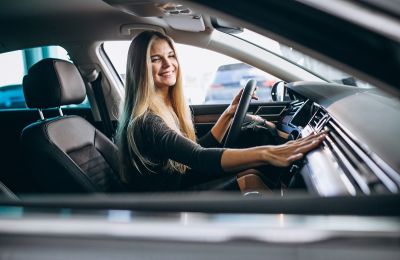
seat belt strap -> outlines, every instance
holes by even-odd
[[[108,109],[106,103],[103,91],[101,82],[102,80],[102,76],[101,72],[99,72],[97,78],[93,81],[91,83],[92,87],[98,106],[98,108],[103,126],[104,132],[105,135],[110,138],[110,140],[114,142],[114,134],[115,130],[110,117]]]

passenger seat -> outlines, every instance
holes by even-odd
[[[67,61],[56,59],[44,59],[32,66],[23,80],[23,86],[26,103],[29,108],[37,108],[41,117],[39,121],[31,124],[23,129],[21,139],[27,160],[32,168],[32,173],[44,193],[79,193],[116,192],[125,191],[119,179],[118,172],[117,147],[104,135],[82,117],[76,116],[64,116],[59,106],[80,103],[85,99],[86,93],[84,83],[75,65]],[[41,109],[58,107],[60,112],[58,117],[45,119]]]

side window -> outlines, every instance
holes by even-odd
[[[45,58],[57,58],[70,61],[67,51],[61,47],[57,46],[46,46],[44,47],[40,47],[14,51],[0,54],[0,69],[2,73],[0,77],[0,109],[14,109],[27,108],[26,105],[22,87],[23,76],[27,74],[28,70],[32,65]],[[72,106],[90,106],[86,98],[82,104]]]
[[[185,45],[178,45],[177,50],[183,71],[186,97],[191,104],[229,104],[236,95],[246,84],[248,80],[253,79],[257,80],[257,95],[259,98],[259,102],[265,102],[270,100],[270,94],[272,85],[280,79],[240,61],[222,54],[212,51],[196,47]]]
[[[270,92],[273,84],[279,79],[267,73],[242,62],[222,54],[196,47],[180,44],[176,44],[177,51],[183,75],[185,95],[189,104],[227,104],[231,102],[234,97],[249,79],[256,79],[258,88],[257,93],[260,102],[265,102],[271,100]],[[126,41],[120,42],[105,42],[103,46],[105,51],[110,59],[123,82],[125,82],[125,75],[127,55],[130,42]]]

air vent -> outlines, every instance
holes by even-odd
[[[306,101],[295,101],[291,103],[290,106],[292,107],[290,107],[288,115],[292,115],[296,113],[302,106],[305,102]]]
[[[350,182],[351,182],[358,192],[363,194],[380,193],[397,193],[399,190],[400,183],[398,174],[395,179],[387,170],[387,166],[383,167],[383,164],[373,159],[370,152],[366,150],[355,141],[353,137],[346,132],[343,127],[328,115],[329,114],[320,107],[309,124],[318,132],[322,129],[328,130],[328,133],[323,145],[327,146],[334,156],[338,164],[342,168]]]
[[[329,117],[328,113],[321,108],[318,108],[314,115],[310,121],[309,124],[315,131],[315,132],[319,132],[324,126],[327,121],[328,121],[330,117]]]

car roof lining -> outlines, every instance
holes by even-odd
[[[3,0],[0,12],[0,29],[3,33],[0,42],[0,53],[15,50],[38,46],[49,45],[62,45],[69,42],[116,40],[131,39],[132,35],[127,35],[123,33],[123,27],[130,24],[146,24],[163,28],[170,34],[175,30],[169,25],[169,21],[160,17],[143,17],[130,14],[111,6],[104,2],[99,0],[87,0],[83,1],[79,0],[60,1],[48,0],[36,0],[34,5],[30,0],[21,0],[17,2],[12,0]],[[195,31],[198,23],[185,23],[182,31]],[[207,15],[203,17],[205,29],[209,31],[212,26]],[[139,1],[145,3],[150,2],[154,3],[158,1]],[[134,5],[140,9],[141,5]]]

